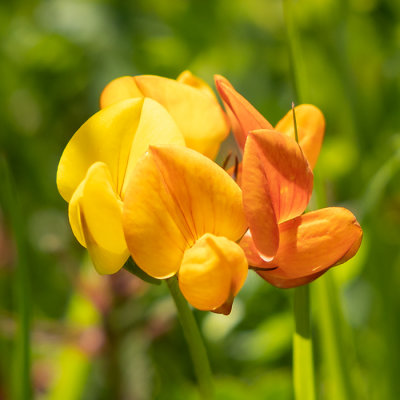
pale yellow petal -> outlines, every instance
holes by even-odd
[[[217,237],[211,234],[207,234],[202,237],[189,249],[185,252],[179,274],[179,285],[182,293],[189,303],[201,310],[216,310],[227,304],[228,308],[224,309],[225,313],[229,313],[233,299],[242,287],[247,276],[248,269],[246,259],[243,250],[234,242],[222,237]]]
[[[71,227],[76,237],[81,244],[87,248],[97,271],[103,274],[109,274],[117,272],[123,265],[126,261],[129,255],[123,232],[121,216],[122,214],[122,204],[114,190],[112,184],[110,171],[104,163],[97,162],[90,167],[85,178],[78,187],[71,199],[69,206],[69,216]]]
[[[222,109],[216,99],[211,96],[202,89],[195,88],[189,85],[169,79],[156,76],[145,75],[135,77],[136,84],[144,96],[152,98],[164,106],[172,116],[183,134],[187,146],[198,151],[210,158],[214,158],[218,151],[220,144],[227,136],[229,132],[229,125]]]

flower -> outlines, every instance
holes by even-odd
[[[216,81],[218,90],[225,103],[239,147],[244,148],[241,183],[245,213],[249,226],[249,230],[240,242],[250,264],[261,277],[276,286],[284,288],[294,287],[311,282],[332,266],[343,263],[356,254],[362,239],[362,230],[355,217],[348,209],[337,207],[331,207],[303,214],[309,202],[313,187],[313,174],[311,168],[317,160],[324,132],[324,120],[321,112],[313,105],[303,105],[295,108],[299,140],[298,144],[294,139],[294,125],[293,116],[288,114],[273,128],[250,103],[237,93],[225,78],[217,77]]]
[[[248,266],[244,252],[236,242],[242,237],[247,228],[243,208],[241,191],[239,187],[222,168],[201,154],[190,149],[169,145],[163,146],[150,146],[149,151],[139,160],[133,173],[125,196],[123,210],[123,225],[127,244],[130,252],[137,265],[149,275],[158,279],[165,279],[177,275],[181,292],[191,305],[201,310],[208,310],[228,314],[234,297],[242,286],[247,276]]]
[[[87,248],[97,271],[103,274],[110,274],[119,270],[126,261],[129,255],[123,232],[121,219],[122,207],[130,176],[135,167],[137,160],[147,151],[149,144],[173,143],[181,146],[185,144],[182,134],[165,108],[155,101],[146,97],[121,101],[96,113],[76,132],[67,145],[60,160],[57,173],[57,184],[60,194],[69,204],[69,219],[72,230],[79,243]]]
[[[216,156],[221,143],[227,136],[229,132],[229,125],[225,114],[220,106],[216,97],[210,87],[203,81],[188,71],[183,71],[176,80],[151,75],[129,76],[120,77],[110,82],[102,92],[99,105],[103,108],[129,98],[140,98],[147,97],[155,100],[166,108],[183,134],[187,146],[203,154],[212,159]]]

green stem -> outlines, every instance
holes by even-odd
[[[187,342],[192,359],[196,376],[198,381],[199,388],[201,395],[204,400],[212,399],[214,391],[213,388],[212,375],[211,371],[205,346],[193,314],[187,302],[182,295],[179,288],[178,282],[176,277],[173,277],[166,280],[167,285],[174,300],[185,338]]]
[[[295,290],[294,299],[295,333],[293,340],[293,375],[295,396],[296,400],[315,400],[315,394],[314,372],[313,355],[313,347],[311,331],[310,300],[309,285],[297,287]],[[308,88],[305,65],[298,32],[296,32],[296,26],[292,4],[292,0],[283,0],[283,8],[286,27],[293,84],[296,97],[298,102],[305,102],[308,98]],[[298,142],[296,122],[295,122],[296,139]],[[295,121],[294,108],[292,104],[294,121]]]
[[[294,351],[293,355],[294,377],[294,388],[296,400],[315,400],[315,394],[312,340],[310,318],[310,307],[309,284],[295,288],[294,297],[295,334],[293,343]]]

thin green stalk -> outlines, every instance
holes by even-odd
[[[287,39],[289,50],[290,65],[295,96],[297,102],[303,102],[307,101],[308,93],[308,84],[305,63],[303,56],[303,52],[301,47],[299,35],[296,29],[294,11],[292,6],[293,0],[283,0],[283,9],[287,35]]]
[[[314,372],[313,363],[313,357],[312,340],[310,318],[310,306],[309,285],[304,285],[296,288],[295,287],[294,298],[295,331],[293,344],[294,348],[293,362],[294,374],[294,388],[296,400],[315,400],[315,394]]]
[[[11,226],[12,232],[16,246],[17,252],[17,262],[15,272],[14,290],[15,296],[17,316],[17,330],[14,345],[11,387],[12,398],[26,400],[31,398],[30,359],[30,305],[27,251],[27,247],[24,227],[25,225],[17,191],[13,179],[12,174],[5,159],[2,155],[0,158],[0,165],[2,188],[2,200],[5,213]]]
[[[181,294],[176,276],[166,280],[167,285],[174,300],[177,310],[179,319],[182,326],[183,332],[189,348],[193,363],[195,372],[198,382],[200,392],[203,399],[208,400],[213,398],[214,391],[211,370],[205,346],[192,311],[187,302]]]
[[[294,305],[295,331],[293,341],[293,376],[295,396],[296,400],[315,400],[315,394],[314,367],[313,358],[313,345],[311,331],[311,321],[309,285],[296,287],[294,295]],[[308,101],[308,85],[305,64],[301,47],[299,34],[296,30],[296,26],[292,0],[283,0],[283,9],[287,33],[290,61],[294,91],[298,102],[303,102]],[[293,103],[292,105],[296,137],[296,141],[298,141],[297,128]]]

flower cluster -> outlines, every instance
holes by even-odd
[[[216,85],[226,110],[225,114],[212,90],[205,82],[186,71],[175,80],[154,76],[121,77],[109,83],[101,94],[100,103],[101,110],[91,117],[73,136],[64,151],[58,167],[57,184],[62,197],[69,203],[69,219],[74,236],[87,249],[98,272],[104,274],[116,273],[130,256],[143,271],[156,279],[165,279],[177,275],[182,294],[195,308],[229,314],[234,298],[243,285],[250,265],[262,277],[277,287],[293,287],[310,282],[331,267],[350,259],[357,251],[361,243],[362,231],[351,211],[336,207],[305,213],[313,188],[313,168],[316,164],[324,133],[324,119],[322,113],[313,105],[301,105],[295,108],[296,122],[290,112],[274,127],[221,76],[216,76]],[[236,181],[213,161],[223,140],[227,137],[231,126],[243,158]]]

